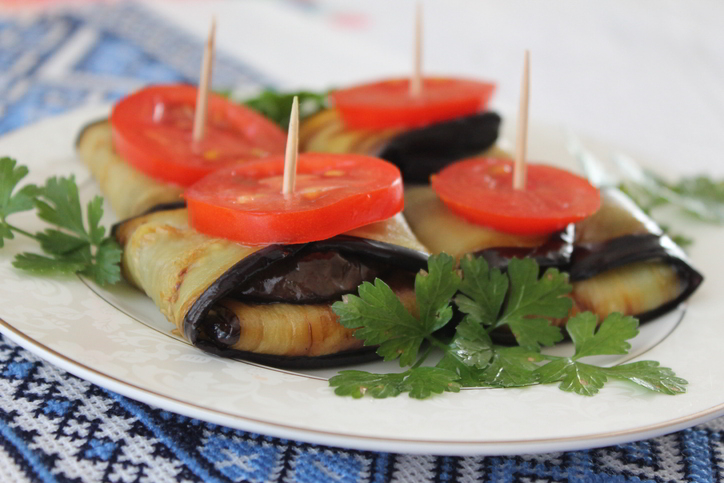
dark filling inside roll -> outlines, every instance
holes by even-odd
[[[260,276],[255,277],[238,287],[230,296],[243,301],[264,303],[275,302],[298,303],[320,303],[338,299],[344,294],[355,292],[360,284],[365,281],[372,281],[386,270],[383,264],[378,261],[368,260],[364,261],[357,257],[336,252],[318,252],[304,255],[297,259],[286,259],[271,267]]]

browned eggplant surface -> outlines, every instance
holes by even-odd
[[[79,135],[76,142],[76,148],[82,161],[90,170],[116,215],[121,219],[139,215],[160,204],[172,202],[180,200],[182,188],[174,185],[157,181],[145,175],[124,161],[113,149],[111,128],[108,120],[102,120],[86,126]]]
[[[155,212],[129,220],[117,226],[113,233],[124,248],[122,266],[125,278],[149,295],[167,318],[195,345],[209,352],[285,367],[315,367],[353,363],[376,355],[353,336],[355,332],[340,325],[330,306],[344,294],[356,292],[358,285],[378,277],[386,281],[413,314],[416,306],[413,289],[414,274],[425,267],[427,256],[400,216],[360,228],[328,240],[296,245],[274,245],[263,247],[247,247],[230,241],[202,235],[188,226],[186,209]]]

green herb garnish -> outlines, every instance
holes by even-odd
[[[120,270],[121,248],[113,238],[105,236],[105,228],[99,225],[103,212],[103,197],[97,196],[87,204],[87,230],[84,221],[75,178],[49,178],[44,186],[27,185],[15,192],[18,183],[29,173],[26,166],[17,166],[14,159],[5,157],[0,160],[0,247],[4,246],[4,239],[13,239],[16,232],[37,241],[46,256],[34,253],[23,253],[16,256],[12,266],[35,273],[54,274],[82,273],[92,278],[101,285],[114,283],[120,280]],[[14,213],[32,210],[35,207],[38,217],[56,227],[33,234],[8,223],[7,217]]]
[[[292,103],[295,96],[299,97],[299,106],[300,120],[310,116],[327,107],[327,93],[318,93],[307,91],[303,91],[288,93],[281,93],[271,89],[267,89],[256,97],[243,102],[246,106],[252,108],[277,124],[283,129],[288,129]]]
[[[717,224],[724,224],[724,181],[715,181],[705,176],[687,177],[681,179],[675,183],[670,183],[654,173],[635,165],[628,158],[624,158],[621,162],[635,175],[620,184],[619,188],[631,197],[649,216],[653,210],[662,206],[673,206],[678,208],[685,214],[701,221]]]
[[[377,353],[386,360],[399,359],[401,367],[410,367],[402,373],[376,374],[355,370],[344,370],[329,380],[336,394],[358,398],[367,395],[377,398],[393,397],[407,391],[410,397],[421,399],[444,392],[458,392],[461,387],[514,387],[542,383],[558,383],[562,390],[590,396],[596,394],[609,379],[626,380],[655,392],[666,394],[684,393],[686,382],[671,371],[650,360],[609,367],[600,367],[581,360],[593,356],[626,354],[630,348],[628,340],[638,335],[638,320],[616,313],[610,315],[597,327],[596,317],[591,313],[582,313],[570,318],[565,327],[575,347],[575,353],[569,357],[551,356],[540,351],[543,346],[550,346],[563,339],[561,329],[550,324],[549,319],[567,317],[572,302],[566,295],[572,290],[566,275],[550,268],[539,278],[539,266],[531,259],[512,259],[506,273],[490,268],[483,258],[466,257],[461,260],[462,278],[455,268],[453,258],[446,254],[429,257],[428,270],[417,275],[415,285],[419,318],[409,312],[390,288],[380,280],[360,286],[359,296],[349,295],[332,306],[344,327],[357,329],[355,336],[364,340],[365,345],[378,345]],[[439,336],[439,330],[453,320],[452,302],[464,316],[449,339]],[[491,333],[501,329],[510,331],[519,345],[511,347],[494,344]],[[443,358],[433,367],[422,365],[433,349],[443,351]]]

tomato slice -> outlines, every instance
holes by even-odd
[[[188,186],[213,171],[231,163],[285,152],[286,134],[273,123],[250,109],[235,104],[218,95],[210,94],[205,135],[201,142],[192,142],[192,131],[197,89],[189,85],[157,85],[142,89],[118,102],[112,112],[110,120],[112,127],[114,147],[118,154],[134,167],[155,179],[183,186]]]
[[[347,128],[363,128],[378,129],[392,127],[417,127],[479,112],[485,108],[495,88],[495,84],[465,79],[427,77],[423,79],[423,85],[421,95],[414,97],[409,94],[409,78],[391,79],[344,89],[332,92],[329,96],[333,104],[339,111]]]
[[[403,209],[403,187],[399,169],[390,163],[377,158],[350,154],[343,155],[309,153],[299,155],[295,191],[286,196],[281,193],[284,163],[283,155],[244,163],[214,172],[185,191],[191,226],[203,233],[234,240],[249,245],[260,245],[278,243],[292,244],[326,239],[361,226],[389,218]]]
[[[513,162],[509,160],[490,158],[471,158],[450,165],[431,177],[432,187],[449,209],[471,222],[490,227],[502,232],[527,235],[550,233],[560,230],[570,223],[578,221],[596,212],[601,203],[599,191],[585,179],[572,173],[555,167],[537,164],[528,164],[525,190],[515,190],[512,186]]]

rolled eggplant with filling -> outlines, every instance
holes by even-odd
[[[483,112],[433,124],[420,128],[350,129],[345,126],[337,110],[332,108],[320,112],[304,120],[300,127],[299,147],[302,152],[321,152],[366,154],[382,158],[396,165],[400,170],[405,183],[427,183],[430,175],[455,160],[480,154],[492,148],[498,136],[501,120],[500,116],[492,112]]]
[[[469,222],[451,212],[429,187],[413,187],[406,189],[404,215],[418,239],[433,253],[446,252],[458,258],[467,254],[482,255],[494,266],[503,268],[508,257],[534,257],[542,266],[552,266],[569,273],[573,289],[570,295],[574,302],[572,313],[591,311],[601,320],[611,313],[617,312],[638,317],[641,321],[651,319],[669,311],[688,298],[702,282],[702,275],[690,265],[684,252],[648,217],[627,197],[616,189],[602,190],[602,205],[596,213],[576,224],[573,232],[568,231],[550,238],[533,236],[529,237],[502,233]],[[564,319],[554,322],[559,325],[566,323]],[[568,243],[558,244],[561,240]]]
[[[636,316],[642,321],[654,318],[669,311],[684,301],[696,290],[703,280],[702,275],[691,266],[684,252],[640,209],[624,194],[613,187],[602,190],[603,203],[598,212],[577,224],[575,245],[569,272],[573,288],[572,297],[575,304],[574,310],[593,311],[600,319],[613,312]]]
[[[318,367],[356,362],[376,357],[373,350],[354,337],[354,330],[341,327],[330,305],[349,293],[355,293],[362,282],[380,278],[386,281],[410,311],[415,312],[414,275],[426,266],[427,254],[414,237],[401,216],[368,225],[326,240],[295,245],[245,246],[228,240],[206,236],[189,227],[186,209],[161,210],[126,221],[116,226],[114,233],[124,250],[122,267],[125,278],[150,296],[162,312],[192,344],[206,351],[229,357],[236,357],[282,367]]]

